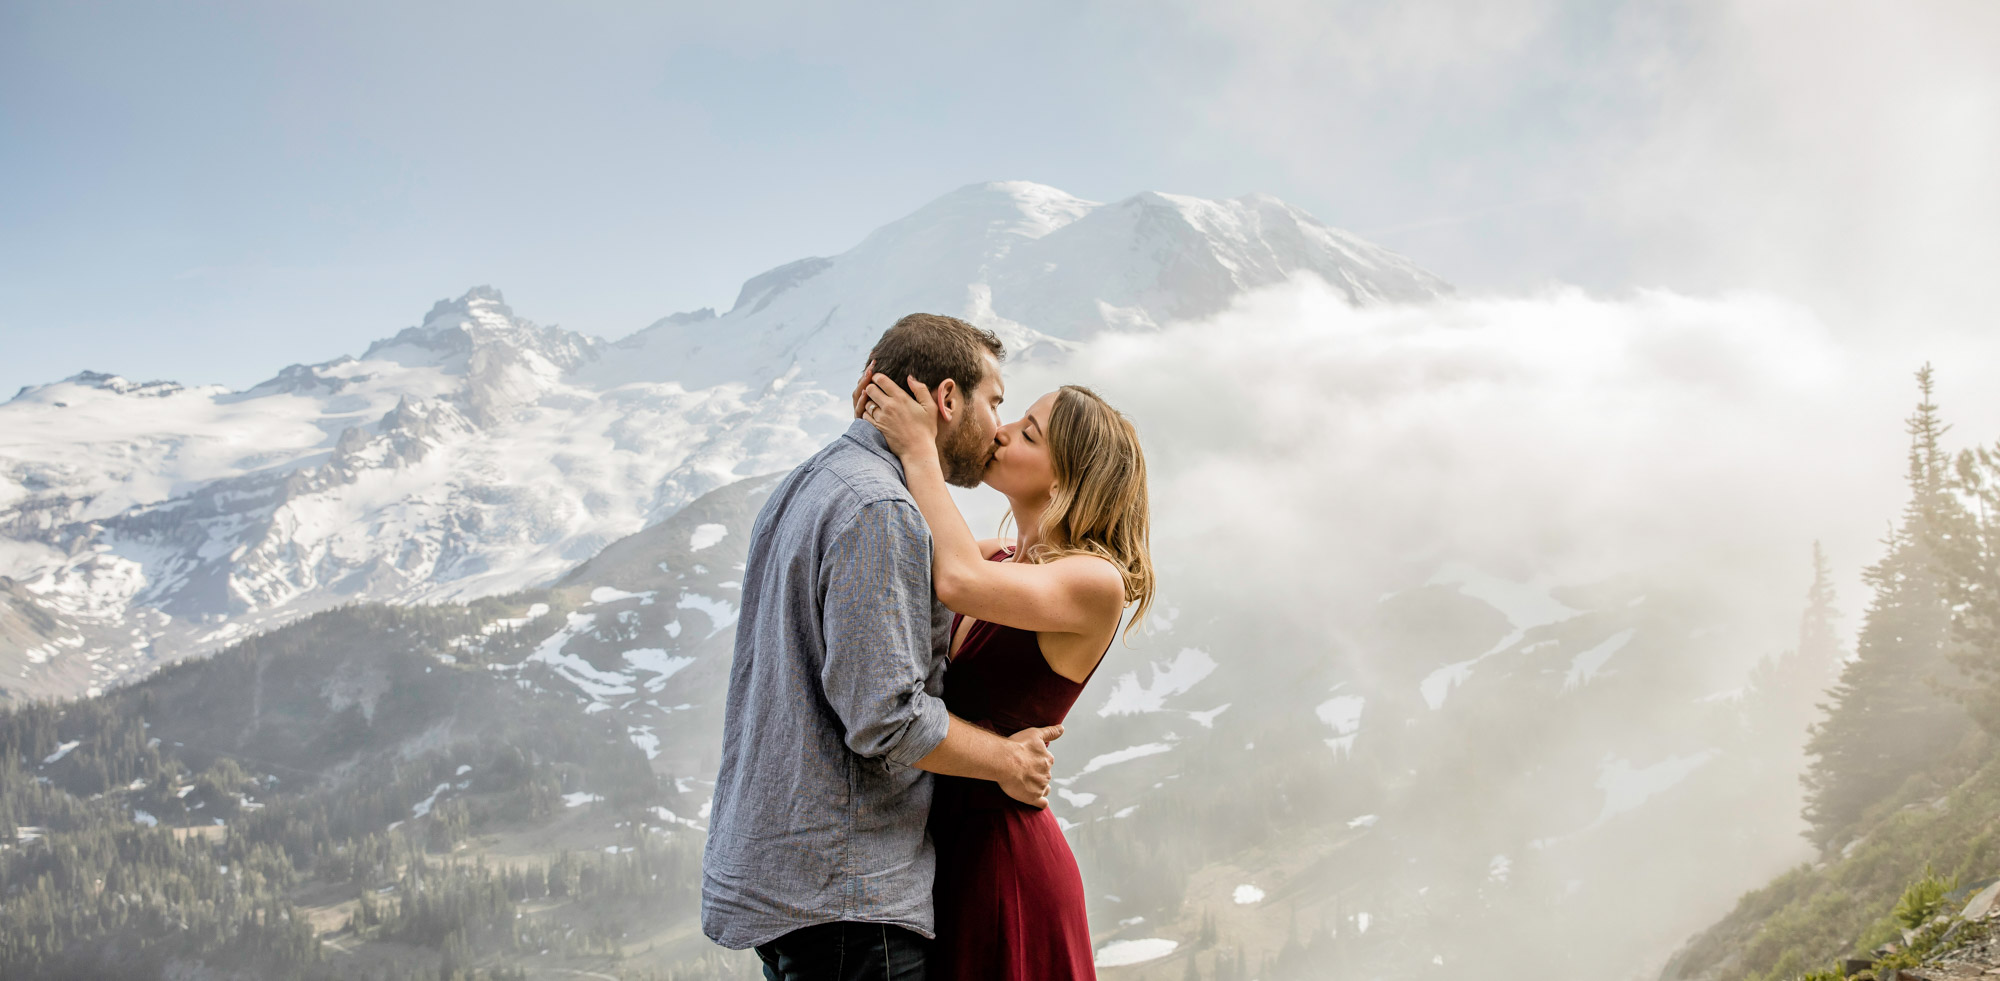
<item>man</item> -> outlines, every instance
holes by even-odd
[[[933,853],[926,831],[933,773],[993,780],[1015,799],[1045,808],[1053,760],[1046,746],[1061,728],[1032,729],[1004,738],[950,716],[940,700],[951,616],[932,594],[930,531],[904,485],[900,463],[875,427],[858,419],[845,434],[788,475],[772,493],[752,529],[725,719],[724,746],[704,858],[703,925],[708,937],[729,948],[755,947],[770,981],[842,981],[861,978],[921,981],[932,928]],[[938,445],[948,481],[975,487],[991,457],[1004,388],[999,370],[1004,349],[996,336],[955,318],[912,313],[887,330],[869,356],[876,371],[930,385],[939,417]]]

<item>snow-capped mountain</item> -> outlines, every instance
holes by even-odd
[[[1300,210],[1263,194],[1219,201],[1148,192],[1109,205],[1085,201],[1038,183],[1004,182],[964,187],[879,230],[839,257],[802,259],[748,280],[728,313],[698,312],[673,316],[613,345],[618,353],[581,372],[599,385],[672,377],[693,388],[727,381],[797,378],[836,388],[852,382],[858,358],[884,326],[913,309],[960,316],[1000,333],[1016,360],[1053,357],[1068,343],[1108,330],[1143,330],[1219,312],[1241,293],[1304,273],[1317,275],[1358,303],[1423,300],[1448,294],[1449,285],[1400,256],[1322,223]]]
[[[958,315],[1001,332],[1016,358],[1056,357],[1066,342],[1108,330],[1138,330],[1223,309],[1237,294],[1302,273],[1320,276],[1358,302],[1428,299],[1449,290],[1436,276],[1268,196],[1216,201],[1149,193],[1101,206],[1034,183],[967,186],[875,232],[842,256],[802,259],[749,279],[729,313],[676,314],[613,344],[517,318],[494,289],[478,287],[355,357],[289,368],[243,392],[89,373],[23,390],[0,408],[0,689],[15,697],[78,694],[319,608],[362,598],[403,602],[493,594],[550,581],[616,539],[657,522],[707,491],[743,477],[788,468],[845,423],[845,394],[868,346],[895,317],[917,310]]]
[[[1267,197],[1215,202],[1148,193],[1103,206],[1028,183],[965,187],[876,232],[841,256],[799,260],[749,279],[730,311],[677,314],[610,344],[518,318],[495,291],[479,287],[353,358],[293,367],[242,393],[83,373],[0,404],[0,688],[16,698],[83,693],[340,602],[464,599],[547,585],[545,592],[493,601],[472,632],[402,637],[431,669],[500,679],[602,726],[620,753],[639,751],[677,800],[621,814],[613,785],[565,786],[565,823],[700,834],[751,521],[772,480],[846,424],[846,389],[880,329],[912,309],[960,315],[1002,333],[1016,362],[1051,359],[1100,333],[1146,331],[1219,311],[1244,292],[1305,273],[1360,303],[1425,300],[1448,289],[1435,276]],[[1676,571],[1610,582],[1559,582],[1523,567],[1511,579],[1445,559],[1451,541],[1411,542],[1409,567],[1369,567],[1364,585],[1276,592],[1220,587],[1188,565],[1219,561],[1227,579],[1256,564],[1256,551],[1189,555],[1185,535],[1160,535],[1164,600],[1134,646],[1116,645],[1071,717],[1054,804],[1082,863],[1104,964],[1132,978],[1181,978],[1204,932],[1286,977],[1283,951],[1302,949],[1368,977],[1454,977],[1476,958],[1490,976],[1618,976],[1633,957],[1667,949],[1783,849],[1794,809],[1785,734],[1747,735],[1740,667],[1762,651],[1714,585]],[[343,712],[365,686],[324,680],[300,702]],[[437,787],[403,820],[416,821],[466,787]],[[1633,915],[1635,893],[1685,915]],[[1192,959],[1220,974],[1215,949]],[[1177,526],[1200,524],[1183,499]]]

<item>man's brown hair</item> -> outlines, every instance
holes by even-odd
[[[955,380],[963,398],[970,398],[988,373],[984,355],[990,354],[997,362],[1005,359],[1005,347],[996,334],[954,317],[915,312],[901,318],[884,333],[868,356],[876,372],[885,374],[907,390],[907,378],[914,377],[934,392],[946,378]]]

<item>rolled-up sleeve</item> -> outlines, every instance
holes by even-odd
[[[907,768],[929,754],[945,739],[950,719],[943,703],[925,691],[932,660],[931,546],[928,528],[914,504],[890,500],[866,504],[833,540],[822,562],[824,657],[820,673],[825,698],[842,723],[844,743],[857,754]]]

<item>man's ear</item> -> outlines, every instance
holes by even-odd
[[[932,391],[932,397],[942,421],[948,424],[954,420],[957,411],[961,406],[960,392],[954,379],[946,378]]]

